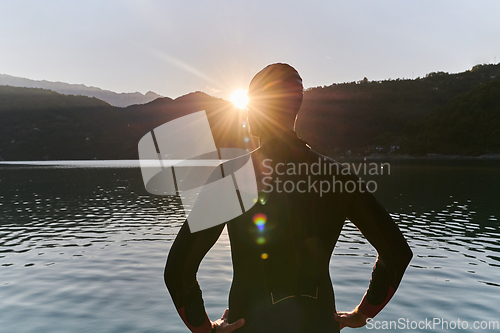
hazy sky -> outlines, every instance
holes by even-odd
[[[359,1],[270,0],[154,1],[6,1],[0,0],[0,73],[40,80],[80,83],[120,92],[151,91],[174,98],[199,89],[215,96],[227,98],[234,89],[247,87],[254,74],[268,64],[275,62],[287,62],[296,68],[303,78],[305,87],[360,80],[366,77],[370,80],[419,77],[433,71],[461,72],[479,63],[500,62],[500,1],[471,0]]]

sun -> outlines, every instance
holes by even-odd
[[[238,89],[231,94],[230,101],[238,108],[244,108],[248,105],[249,99],[247,95],[247,91],[242,89]]]

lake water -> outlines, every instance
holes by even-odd
[[[26,167],[0,166],[0,332],[183,332],[187,330],[177,314],[163,281],[164,263],[172,242],[182,222],[179,212],[179,201],[168,197],[150,196],[144,189],[139,168],[90,168]],[[390,303],[375,319],[382,325],[383,321],[402,321],[412,326],[421,321],[445,320],[449,326],[466,321],[471,332],[474,322],[500,322],[500,208],[499,204],[500,174],[500,161],[464,160],[433,161],[427,160],[400,160],[391,162],[390,175],[372,177],[378,184],[376,195],[399,225],[414,252],[414,257],[398,291]],[[376,253],[351,223],[347,221],[330,263],[331,276],[335,287],[337,308],[350,311],[359,301],[366,290]],[[209,315],[213,321],[219,317],[227,306],[227,296],[232,276],[228,237],[225,231],[203,262],[198,275]],[[406,327],[407,331],[444,332],[452,330],[439,324],[433,328],[413,329]],[[359,332],[371,331],[367,326]]]

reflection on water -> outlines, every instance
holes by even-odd
[[[172,198],[147,195],[144,189],[139,169],[75,169],[2,167],[0,173],[0,331],[10,332],[127,331],[151,331],[186,332],[183,324],[178,317],[163,283],[163,267],[170,245],[182,222],[179,202]],[[377,196],[387,208],[406,236],[414,252],[414,258],[394,299],[376,320],[423,320],[438,317],[447,320],[498,320],[500,276],[500,235],[498,197],[500,182],[498,162],[420,162],[409,161],[391,165],[391,175],[374,178],[378,184]],[[330,268],[339,310],[349,310],[358,303],[367,286],[376,253],[351,223],[347,221],[331,262]],[[199,275],[208,312],[212,319],[221,315],[227,304],[227,296],[232,274],[228,238],[225,232],[202,264]]]

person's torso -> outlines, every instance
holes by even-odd
[[[318,332],[337,331],[338,325],[333,319],[335,308],[333,288],[330,280],[329,265],[331,255],[345,220],[347,205],[349,197],[342,193],[318,194],[318,182],[322,180],[330,181],[331,175],[318,174],[311,172],[310,165],[323,157],[299,146],[300,151],[276,158],[268,165],[272,165],[273,171],[258,175],[258,180],[268,185],[263,188],[261,183],[258,201],[250,210],[227,224],[231,245],[234,275],[229,298],[230,322],[244,317],[247,323],[239,332]],[[262,158],[254,163],[263,163]],[[283,164],[276,169],[278,162]],[[285,322],[291,325],[284,327]],[[300,162],[302,167],[298,169]]]

